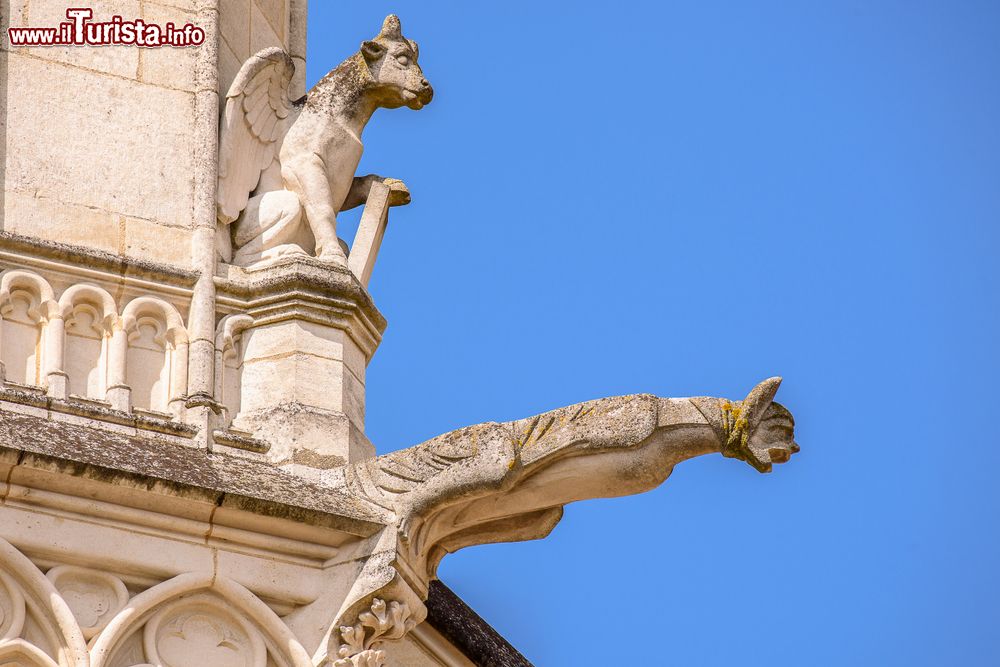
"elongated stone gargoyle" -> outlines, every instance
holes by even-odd
[[[445,434],[413,447],[337,470],[331,482],[381,513],[386,524],[342,608],[327,644],[328,656],[341,656],[336,665],[379,664],[373,645],[380,636],[390,637],[423,618],[422,600],[443,556],[469,545],[545,538],[561,518],[564,504],[583,499],[632,495],[657,487],[670,475],[677,462],[715,452],[745,461],[761,472],[770,472],[773,463],[784,463],[798,450],[791,413],[773,400],[782,379],[772,377],[756,386],[742,402],[705,397],[675,399],[636,395],[595,400],[513,422],[480,424]],[[384,600],[392,600],[391,615]]]
[[[409,203],[409,193],[403,182],[374,175],[354,177],[363,151],[362,130],[379,107],[420,109],[432,100],[433,92],[417,63],[418,45],[402,36],[399,18],[390,14],[375,39],[363,42],[360,50],[327,74],[301,99],[291,101],[288,88],[295,70],[291,56],[278,47],[262,50],[244,63],[228,92],[221,128],[217,205],[219,253],[222,259],[245,267],[285,256],[315,254],[318,258],[342,265],[347,261],[336,234],[337,213],[364,204],[374,182],[384,182],[390,188],[389,207]]]

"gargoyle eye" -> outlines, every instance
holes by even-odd
[[[410,60],[407,56],[403,55],[401,55],[396,58],[398,63],[403,66],[407,66],[409,64]]]

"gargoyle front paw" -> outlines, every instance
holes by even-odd
[[[409,204],[411,200],[411,195],[406,185],[402,180],[391,178],[385,178],[382,182],[390,188],[389,199],[389,206],[399,206]]]
[[[343,249],[338,245],[331,248],[325,248],[317,255],[317,259],[341,266],[347,266],[347,256]]]

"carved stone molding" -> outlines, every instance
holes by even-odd
[[[80,626],[85,638],[89,640],[101,631],[107,624],[128,602],[129,594],[125,584],[116,576],[99,571],[70,566],[58,566],[49,570],[46,576],[53,584],[69,607]]]
[[[221,604],[218,597],[203,594],[182,599],[165,607],[150,619],[143,632],[143,643],[146,657],[150,663],[167,667],[183,667],[203,664],[215,667],[266,667],[267,651],[260,633],[244,620]]]
[[[91,667],[130,667],[144,661],[159,667],[267,667],[269,659],[280,667],[313,667],[309,655],[281,619],[257,597],[243,586],[229,579],[209,573],[178,575],[133,597],[95,639],[91,647]]]
[[[59,592],[38,568],[16,548],[5,540],[0,539],[0,665],[16,665],[26,667],[86,667],[88,663],[87,649],[83,635],[69,608]]]
[[[15,667],[62,667],[38,648],[21,639],[0,642],[0,666],[5,667],[11,665]]]
[[[14,639],[20,636],[22,631],[25,617],[25,602],[24,598],[15,582],[6,574],[0,571],[0,641]]]

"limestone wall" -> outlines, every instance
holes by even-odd
[[[292,83],[293,94],[297,97],[305,92],[306,0],[220,0],[219,90],[223,97],[234,79],[242,63],[251,55],[266,47],[279,46],[287,50],[293,57],[296,67],[296,77]]]
[[[13,233],[72,244],[187,268],[191,261],[191,235],[195,185],[191,167],[195,152],[195,61],[201,47],[144,49],[133,46],[10,47],[4,35],[2,59],[2,113],[5,118],[0,177],[4,185],[1,229]],[[100,0],[92,3],[95,20],[108,20],[113,15],[159,23],[199,23],[192,0],[164,0],[163,4],[142,0]],[[66,3],[61,0],[1,0],[4,26],[55,26],[65,19]]]

